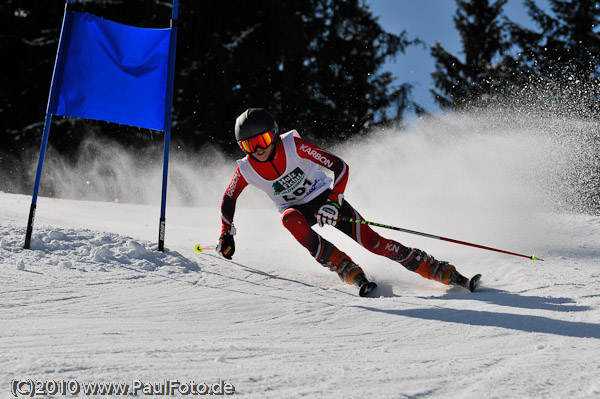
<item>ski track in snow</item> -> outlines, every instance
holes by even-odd
[[[254,398],[311,397],[344,398],[477,398],[600,398],[600,364],[600,274],[598,267],[600,218],[588,216],[554,215],[565,227],[564,248],[541,248],[547,260],[533,264],[514,258],[475,251],[456,262],[482,262],[463,270],[483,272],[483,291],[473,294],[420,279],[383,259],[363,266],[380,285],[377,298],[359,298],[355,288],[344,285],[319,266],[283,233],[267,243],[276,247],[267,258],[251,248],[265,248],[264,229],[277,228],[278,219],[272,210],[253,211],[248,220],[261,216],[265,223],[253,228],[239,215],[246,234],[238,236],[238,252],[231,263],[211,253],[195,254],[188,232],[196,229],[200,237],[213,238],[215,227],[197,225],[198,210],[191,208],[171,208],[173,222],[167,224],[167,252],[156,252],[153,226],[145,225],[152,207],[41,199],[30,252],[22,249],[28,197],[1,193],[0,255],[1,273],[0,396],[9,397],[11,379],[20,378],[113,382],[180,380],[212,383],[222,379],[236,386],[235,396]],[[98,215],[72,220],[64,208],[82,216],[89,209],[103,209],[110,217],[101,225],[102,230],[91,230]],[[130,226],[130,236],[118,233],[124,223]],[[217,208],[199,211],[218,214]]]

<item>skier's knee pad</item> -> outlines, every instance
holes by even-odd
[[[283,224],[292,234],[297,240],[301,240],[309,231],[310,227],[307,222],[305,217],[296,209],[291,208],[284,211],[281,216],[281,220]]]

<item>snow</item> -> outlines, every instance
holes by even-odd
[[[561,190],[549,183],[556,170],[546,167],[567,149],[534,135],[510,135],[503,126],[500,134],[458,134],[467,126],[469,132],[479,132],[471,119],[447,119],[445,136],[432,133],[441,131],[439,122],[424,123],[403,136],[383,133],[371,141],[335,148],[350,164],[350,182],[345,195],[366,219],[540,257],[544,263],[381,229],[377,232],[452,262],[464,275],[483,274],[481,292],[474,293],[425,280],[390,260],[372,255],[329,226],[318,231],[352,256],[379,285],[375,298],[358,298],[357,288],[346,285],[314,261],[282,226],[277,213],[264,195],[251,190],[242,194],[236,211],[237,251],[230,262],[207,250],[197,255],[194,245],[214,245],[220,229],[219,199],[228,183],[223,171],[208,171],[197,189],[204,191],[195,205],[171,202],[167,210],[166,253],[156,251],[159,212],[158,199],[150,205],[39,198],[31,250],[22,249],[31,196],[0,193],[0,365],[0,396],[9,398],[12,379],[155,383],[170,380],[233,384],[236,396],[252,398],[365,398],[600,398],[600,269],[600,216],[570,213],[553,207]],[[541,181],[553,190],[545,192],[530,182]],[[526,140],[536,140],[536,147],[521,148]]]

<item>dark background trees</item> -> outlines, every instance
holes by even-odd
[[[432,75],[435,87],[432,91],[440,106],[451,109],[509,95],[526,95],[546,101],[571,102],[570,112],[588,118],[598,118],[600,98],[600,1],[588,0],[549,0],[550,10],[545,12],[532,0],[523,1],[536,28],[530,29],[514,23],[507,19],[502,10],[507,0],[456,0],[457,12],[454,20],[461,37],[464,59],[448,52],[439,44],[432,47],[431,54],[436,61],[435,70]]]
[[[456,0],[457,6],[457,12],[454,18],[455,25],[461,37],[461,41],[464,54],[464,61],[460,61],[459,57],[448,52],[437,42],[431,49],[431,54],[435,60],[435,70],[432,74],[435,87],[432,92],[437,103],[443,108],[457,108],[491,95],[502,88],[506,82],[505,69],[498,65],[493,65],[496,58],[503,55],[511,46],[506,30],[506,23],[501,20],[502,9],[508,0],[499,0],[492,2],[485,0]]]
[[[584,0],[565,1],[561,0],[550,0],[552,13],[547,13],[542,10],[531,0],[525,0],[529,15],[538,29],[533,30],[514,24],[510,24],[510,32],[514,43],[520,50],[515,63],[515,72],[522,76],[522,80],[539,92],[558,101],[570,102],[569,112],[580,117],[589,118],[597,118],[600,110],[600,1]]]
[[[408,85],[397,84],[390,73],[381,71],[382,64],[411,44],[405,32],[398,35],[385,32],[364,4],[357,0],[329,0],[248,2],[244,0],[210,2],[182,1],[180,5],[173,115],[173,140],[182,148],[194,151],[209,141],[227,151],[234,151],[232,128],[236,116],[248,107],[266,107],[288,124],[282,128],[298,128],[305,136],[318,141],[341,140],[361,132],[370,124],[401,120],[403,110],[410,102]],[[38,147],[63,14],[64,1],[29,1],[6,0],[0,7],[0,42],[4,54],[9,54],[1,72],[0,132],[3,152],[18,157],[25,148]],[[50,137],[50,145],[61,153],[73,153],[88,132],[115,140],[126,145],[142,145],[161,135],[125,126],[116,126],[102,122],[55,118]],[[147,0],[88,1],[80,5],[81,9],[114,21],[140,27],[168,27],[171,14],[170,3]]]
[[[363,0],[314,0],[249,2],[245,0],[208,1],[181,1],[180,5],[173,115],[173,147],[193,152],[210,142],[231,155],[238,153],[231,132],[234,118],[246,108],[260,106],[270,109],[280,121],[282,129],[297,128],[306,137],[320,143],[346,139],[366,132],[370,126],[401,122],[406,108],[422,109],[410,99],[410,85],[395,80],[391,73],[381,69],[385,61],[402,53],[408,46],[418,44],[418,40],[405,32],[394,34],[384,31]],[[436,60],[432,93],[443,108],[453,109],[483,104],[523,93],[539,102],[563,102],[571,114],[597,121],[600,101],[599,61],[600,57],[600,0],[549,0],[550,10],[544,11],[532,0],[523,0],[535,28],[529,29],[509,21],[503,11],[507,0],[456,0],[455,25],[462,38],[462,54],[452,54],[438,44],[432,46],[431,55]],[[64,0],[5,0],[0,5],[0,45],[5,56],[0,66],[0,171],[14,171],[13,180],[31,177],[20,161],[30,165],[36,161],[64,7]],[[102,122],[56,117],[53,124],[49,143],[53,151],[75,157],[83,141],[91,135],[138,148],[162,147],[162,133]],[[136,26],[161,28],[168,27],[171,13],[170,2],[151,0],[81,1],[84,10],[114,21]]]

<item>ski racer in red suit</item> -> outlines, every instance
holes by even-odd
[[[321,227],[327,224],[335,227],[372,252],[395,261],[426,278],[450,285],[468,286],[469,280],[456,271],[455,267],[446,262],[440,261],[418,249],[406,247],[398,242],[382,237],[365,224],[347,223],[337,223],[342,216],[362,219],[361,215],[344,198],[344,191],[348,181],[349,171],[348,165],[339,157],[301,138],[295,130],[279,135],[276,121],[265,109],[251,107],[238,117],[235,124],[235,136],[246,157],[237,161],[238,166],[222,200],[222,231],[216,251],[229,260],[235,252],[233,220],[237,198],[247,185],[251,184],[264,191],[273,201],[279,209],[283,224],[320,264],[334,272],[345,282],[360,287],[359,294],[364,297],[377,285],[368,280],[363,271],[351,258],[317,233],[310,227],[316,224]],[[320,165],[334,172],[333,180],[320,170]]]

